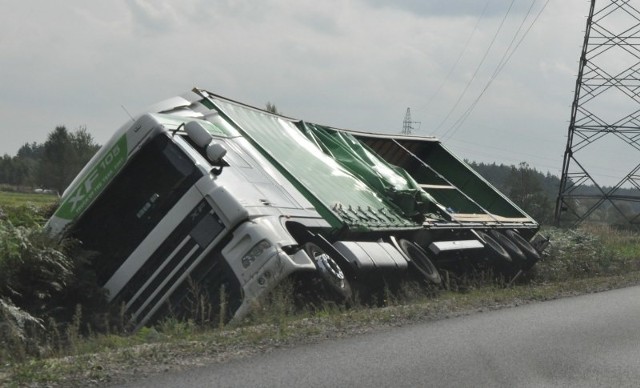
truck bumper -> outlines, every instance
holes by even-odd
[[[258,307],[260,303],[260,299],[266,295],[290,275],[295,272],[303,270],[309,271],[315,270],[315,266],[302,250],[292,256],[280,251],[271,256],[265,265],[248,281],[242,287],[244,295],[242,303],[235,313],[231,321],[232,323],[240,320],[247,316],[250,312]],[[300,264],[301,261],[308,261],[308,264]]]
[[[299,250],[291,254],[286,253],[284,247],[297,246],[296,242],[280,222],[279,217],[262,217],[244,223],[233,232],[233,238],[222,251],[223,256],[240,282],[243,294],[241,306],[235,312],[232,321],[243,318],[259,303],[259,299],[270,291],[283,280],[293,273],[299,271],[315,271],[315,265],[303,250]]]

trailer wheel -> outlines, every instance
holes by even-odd
[[[508,237],[503,233],[497,230],[491,230],[490,234],[508,253],[512,259],[514,265],[518,266],[520,268],[524,268],[527,264],[527,257],[519,247]]]
[[[437,285],[440,285],[442,280],[438,271],[423,249],[413,242],[403,239],[397,241],[404,254],[410,259],[409,263],[410,267],[420,274],[427,282]]]
[[[513,264],[513,260],[509,254],[496,240],[486,233],[481,231],[476,231],[477,235],[485,242],[485,249],[489,256],[489,258],[494,260],[498,262],[498,264],[504,264],[509,266]]]
[[[339,264],[317,244],[310,242],[304,244],[303,248],[313,261],[316,267],[316,271],[322,286],[325,290],[330,298],[335,299],[336,302],[342,303],[348,300],[352,297],[352,290],[349,282]]]
[[[540,253],[523,237],[519,233],[514,230],[508,230],[504,232],[512,241],[516,245],[520,248],[526,257],[527,258],[526,269],[530,269],[535,263],[541,259]]]

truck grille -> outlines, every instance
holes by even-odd
[[[197,297],[204,297],[210,309],[208,314],[201,314],[196,318],[201,319],[207,319],[218,324],[221,320],[225,322],[230,320],[235,312],[241,305],[243,296],[241,286],[239,281],[226,261],[222,256],[220,250],[232,237],[228,236],[200,262],[191,274],[190,278],[197,286],[200,293]],[[194,302],[198,303],[199,299],[185,297],[193,291],[190,287],[189,281],[185,280],[171,295],[167,304],[163,307],[164,311],[154,315],[160,317],[165,315],[170,306],[172,315],[180,318],[195,318],[194,313],[202,306],[193,306]]]
[[[183,279],[187,276],[201,257],[207,246],[224,230],[225,226],[206,201],[202,200],[182,221],[178,226],[152,254],[121,291],[115,299],[126,305],[126,309],[133,319],[139,322],[146,321],[149,315],[162,304]],[[209,256],[204,260],[210,260]]]

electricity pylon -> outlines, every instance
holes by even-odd
[[[557,225],[575,226],[585,221],[640,227],[640,12],[632,5],[638,0],[597,0],[591,0],[572,108],[558,197],[556,202],[555,221]]]
[[[412,121],[411,116],[410,108],[407,108],[404,120],[403,121],[403,128],[401,132],[402,134],[406,135],[410,135],[412,132],[414,128],[413,129],[413,124],[420,124],[420,122],[414,121]]]

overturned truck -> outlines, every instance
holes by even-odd
[[[223,305],[223,319],[237,320],[249,313],[257,300],[286,278],[295,277],[301,285],[320,289],[335,300],[348,300],[356,287],[372,287],[382,279],[401,279],[411,276],[436,284],[441,281],[438,269],[485,265],[513,275],[531,268],[541,256],[535,240],[539,225],[433,137],[382,135],[333,128],[273,114],[196,88],[187,94],[161,102],[120,128],[78,175],[63,195],[60,207],[46,224],[52,233],[80,239],[84,248],[98,253],[91,263],[100,285],[107,289],[110,302],[121,304],[138,328],[163,314],[169,306],[178,306],[192,283],[206,291],[211,302]]]

